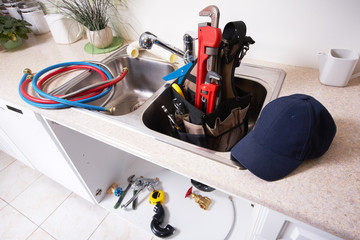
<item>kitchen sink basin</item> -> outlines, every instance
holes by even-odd
[[[171,87],[169,86],[145,111],[143,115],[143,121],[146,126],[151,129],[158,132],[171,136],[172,133],[168,117],[163,111],[161,107],[163,105],[168,109],[173,109],[173,106],[171,104]],[[248,124],[249,130],[253,130],[252,129],[255,123],[264,104],[266,98],[267,92],[266,88],[260,83],[251,79],[235,77],[235,85],[243,91],[248,92],[252,94],[251,102],[248,111]]]
[[[126,76],[120,82],[116,84],[114,94],[108,102],[107,101],[106,107],[115,107],[115,111],[111,115],[118,116],[127,114],[136,110],[160,88],[166,82],[161,78],[174,70],[174,66],[165,62],[152,60],[145,58],[131,58],[122,52],[120,52],[103,61],[103,62],[111,71],[115,77],[119,75],[124,67],[127,67],[129,70]],[[96,72],[91,71],[84,73],[73,79],[66,89],[63,93],[73,92],[91,84],[101,81],[101,79]],[[103,98],[87,103],[89,104],[99,106],[109,97],[105,95]]]
[[[268,103],[278,97],[282,84],[285,78],[286,74],[283,70],[242,63],[235,71],[235,86],[245,92],[250,92],[252,96],[248,112],[248,128],[250,132],[255,125],[263,107]],[[170,125],[169,120],[161,107],[163,105],[168,109],[172,109],[171,100],[171,87],[169,83],[168,86],[163,86],[163,91],[159,92],[154,99],[150,102],[148,104],[141,115],[143,124],[147,129],[146,133],[150,129],[150,134],[156,139],[206,157],[213,160],[219,161],[234,167],[242,167],[235,161],[231,161],[230,152],[221,152],[215,151],[189,143],[173,137]]]
[[[178,147],[182,149],[231,166],[238,168],[237,162],[231,160],[230,156],[230,152],[218,152],[183,141],[172,136],[169,121],[161,106],[165,105],[168,109],[172,109],[170,93],[172,81],[166,82],[162,78],[177,68],[173,65],[157,59],[146,53],[140,57],[135,59],[129,57],[126,53],[126,45],[102,61],[105,64],[117,75],[123,67],[129,67],[129,73],[122,81],[117,84],[114,95],[105,107],[116,107],[115,113],[111,115],[106,113],[80,109],[76,109],[106,120],[125,126],[161,142]],[[272,100],[278,97],[282,84],[286,74],[283,70],[242,63],[235,71],[235,82],[236,86],[244,91],[252,93],[252,98],[248,112],[249,128],[250,132],[254,127],[263,107]],[[87,72],[74,78],[65,90],[65,92],[73,91],[95,81],[99,81],[95,74]],[[100,105],[105,99],[100,99],[89,104]]]

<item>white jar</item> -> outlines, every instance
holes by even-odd
[[[18,5],[24,1],[21,0],[2,0],[2,1],[10,16],[15,18],[19,20],[22,20],[21,14],[19,12]]]
[[[44,14],[39,3],[35,1],[29,1],[31,2],[26,1],[28,2],[20,3],[18,7],[22,16],[25,21],[29,22],[32,26],[29,27],[35,35],[36,34],[42,34],[46,33],[50,31],[47,23],[44,17]]]

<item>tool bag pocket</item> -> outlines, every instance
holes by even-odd
[[[204,113],[198,109],[190,102],[183,98],[176,91],[172,89],[173,96],[184,105],[185,114],[175,114],[176,120],[181,127],[178,131],[178,138],[184,141],[206,148],[217,151],[228,151],[240,140],[246,135],[248,129],[247,120],[247,113],[251,98],[251,93],[245,93],[240,97],[236,97],[225,101],[218,106],[215,111],[209,114]],[[187,95],[193,95],[192,89],[187,89]]]
[[[221,103],[213,113],[207,114],[204,118],[204,128],[207,139],[208,148],[218,151],[228,151],[239,141],[247,134],[248,129],[248,125],[247,114],[251,98],[251,93],[244,93],[244,95],[229,99]]]
[[[175,118],[178,124],[181,128],[177,130],[178,138],[184,141],[203,147],[207,148],[207,138],[205,134],[205,131],[203,127],[204,118],[205,114],[185,99],[172,88],[172,94],[184,107],[185,114],[175,114]]]
[[[207,148],[208,147],[207,143],[207,139],[203,126],[201,125],[194,124],[185,119],[183,120],[184,128],[185,128],[184,131],[178,131],[179,137],[182,140],[199,146]]]

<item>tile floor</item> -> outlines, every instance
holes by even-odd
[[[4,153],[0,151],[0,240],[12,239],[27,240],[52,240],[56,239],[77,240],[87,239],[92,240],[115,239],[138,240],[153,240],[158,239],[148,233],[97,205],[94,205],[83,199],[39,172],[28,167]]]

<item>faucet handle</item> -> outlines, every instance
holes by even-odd
[[[183,36],[184,40],[186,38],[184,37],[191,38],[193,40],[197,40],[198,38],[198,36],[196,32],[192,31],[186,31]]]
[[[191,62],[195,60],[196,59],[195,48],[195,42],[193,41],[198,39],[196,34],[192,32],[188,31],[190,32],[186,32],[183,36],[184,48],[184,61],[186,64]]]

